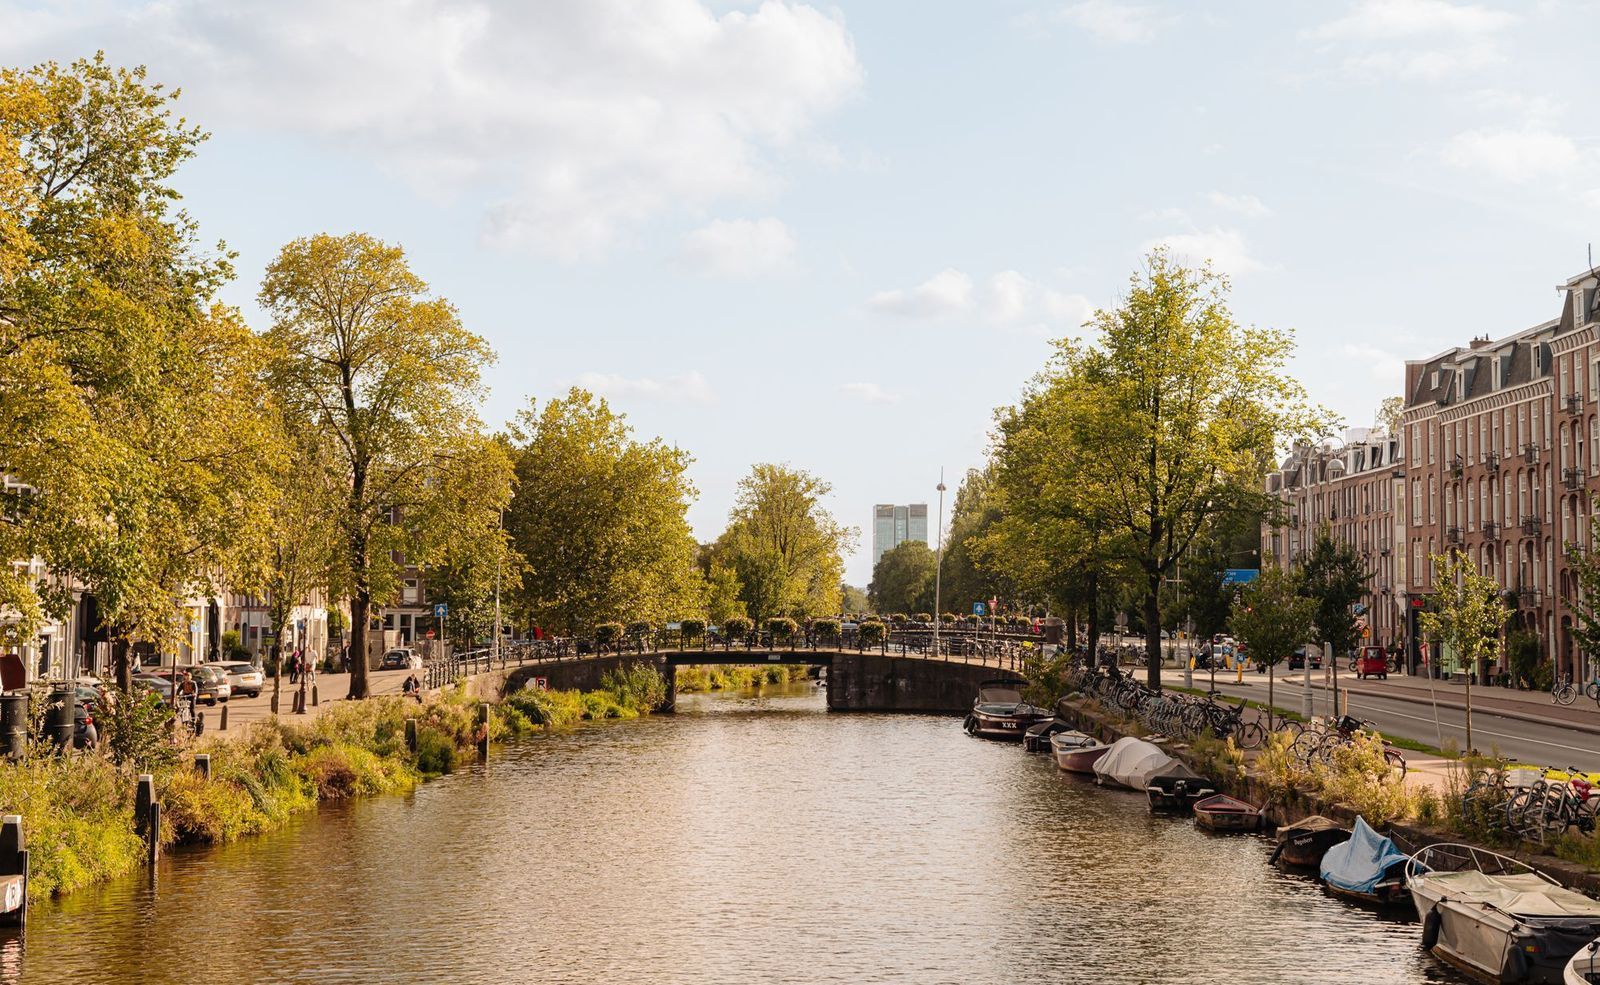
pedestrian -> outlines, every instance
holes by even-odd
[[[300,664],[300,652],[297,650],[291,654],[289,661],[290,677],[290,683],[295,684],[298,679]]]
[[[98,743],[98,733],[92,716],[86,716],[83,737],[83,749],[91,751],[96,750]]]

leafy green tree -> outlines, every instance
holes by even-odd
[[[1329,527],[1325,524],[1315,538],[1312,548],[1302,562],[1303,592],[1318,602],[1314,619],[1316,636],[1323,642],[1331,644],[1336,655],[1348,654],[1360,643],[1360,631],[1353,607],[1363,594],[1372,573],[1353,546],[1334,538]]]
[[[712,625],[723,626],[732,618],[747,616],[746,606],[741,597],[742,588],[735,570],[714,561],[709,561],[702,575],[702,594],[704,610]]]
[[[452,467],[482,439],[473,407],[481,391],[481,371],[494,358],[484,341],[464,328],[450,302],[430,295],[426,284],[409,269],[402,250],[363,233],[338,236],[321,234],[289,242],[267,269],[258,300],[275,321],[268,335],[277,355],[271,371],[275,391],[294,416],[312,423],[340,452],[338,468],[341,490],[339,521],[352,620],[350,698],[368,696],[368,634],[375,607],[396,596],[400,557],[419,554],[418,527],[404,517],[438,512],[433,501],[468,495],[451,482]]]
[[[1563,547],[1576,590],[1567,602],[1574,616],[1572,632],[1579,649],[1590,654],[1600,653],[1600,552],[1568,540]],[[1587,543],[1600,546],[1600,495],[1592,495]]]
[[[1260,484],[1280,435],[1321,431],[1325,417],[1308,406],[1302,386],[1284,371],[1293,346],[1290,332],[1239,325],[1226,305],[1227,280],[1207,266],[1197,271],[1181,266],[1163,249],[1156,249],[1131,280],[1128,293],[1115,309],[1097,311],[1091,323],[1097,337],[1089,344],[1063,339],[1050,374],[1073,380],[1074,467],[1082,471],[1082,486],[1099,490],[1108,534],[1117,537],[1143,581],[1143,618],[1150,685],[1159,687],[1161,662],[1161,584],[1213,518],[1227,512],[1264,512],[1267,506]]]
[[[1245,645],[1249,659],[1269,669],[1268,708],[1274,707],[1274,670],[1277,664],[1291,656],[1295,648],[1307,641],[1317,603],[1303,594],[1304,586],[1299,574],[1281,571],[1276,565],[1266,565],[1258,578],[1242,587],[1229,621],[1234,636]]]
[[[880,612],[932,610],[934,598],[934,577],[937,564],[934,552],[925,543],[918,541],[906,541],[884,553],[875,566],[873,578],[868,590],[868,598],[872,607]]]
[[[999,492],[992,488],[991,469],[971,469],[966,474],[955,494],[948,534],[945,539],[942,566],[941,603],[948,610],[964,613],[971,613],[973,603],[1011,594],[1003,572],[979,566],[978,546],[989,531],[1002,517]]]
[[[782,465],[759,464],[740,482],[728,526],[713,548],[718,559],[736,572],[741,585],[741,598],[757,621],[780,615],[803,617],[838,613],[844,554],[853,549],[859,531],[839,524],[821,502],[831,491],[831,485],[807,472]]]
[[[869,611],[871,604],[867,593],[861,589],[842,582],[840,588],[840,612],[845,613],[853,613]]]
[[[1434,588],[1427,607],[1419,615],[1419,626],[1424,635],[1451,647],[1476,676],[1483,674],[1488,659],[1497,651],[1500,630],[1506,620],[1506,611],[1494,579],[1480,573],[1470,558],[1462,551],[1452,548],[1447,553],[1429,558],[1434,570]],[[1470,676],[1465,691],[1467,750],[1473,749],[1471,711],[1471,680]]]
[[[519,602],[530,621],[574,635],[598,621],[616,618],[665,622],[710,602],[693,570],[697,548],[685,513],[696,492],[686,474],[691,457],[657,439],[645,442],[635,439],[624,415],[613,412],[605,400],[575,387],[566,396],[520,412],[512,434],[518,485],[506,516],[506,528],[526,564]],[[719,599],[713,621],[727,614]]]

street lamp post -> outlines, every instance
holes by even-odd
[[[940,630],[942,622],[942,538],[943,531],[942,514],[943,497],[946,487],[943,478],[943,469],[941,468],[940,480],[936,488],[939,494],[936,542],[936,570],[935,574],[936,590],[933,618],[934,622],[933,635],[933,653],[936,658],[941,655],[940,644]]]

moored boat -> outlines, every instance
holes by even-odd
[[[1195,802],[1216,793],[1216,783],[1200,775],[1182,762],[1174,762],[1169,766],[1151,775],[1147,781],[1146,789],[1151,811],[1158,813],[1176,813],[1188,811]]]
[[[1058,767],[1068,772],[1083,775],[1093,775],[1095,765],[1112,747],[1080,731],[1069,730],[1052,735],[1049,740],[1052,752]]]
[[[1254,831],[1259,827],[1262,815],[1260,809],[1246,802],[1224,794],[1216,794],[1196,802],[1193,807],[1197,825],[1215,832],[1241,832]]]
[[[1407,885],[1418,916],[1423,922],[1423,944],[1434,956],[1477,979],[1497,983],[1557,983],[1573,980],[1565,976],[1573,957],[1600,936],[1600,902],[1563,887],[1542,872],[1520,861],[1468,845],[1444,844],[1427,847],[1413,856],[1406,869]]]
[[[1133,737],[1123,737],[1112,744],[1108,752],[1094,763],[1093,771],[1102,785],[1118,786],[1139,791],[1146,790],[1150,777],[1172,765],[1175,761],[1156,744]]]
[[[1030,726],[1054,717],[1053,711],[1036,707],[1023,700],[1022,691],[1027,685],[1025,681],[1012,678],[981,682],[972,712],[965,722],[968,733],[988,738],[1019,741]]]
[[[1409,856],[1397,849],[1392,840],[1378,834],[1359,816],[1348,839],[1329,848],[1320,862],[1319,876],[1325,887],[1335,895],[1370,906],[1384,907],[1409,902],[1405,874]]]
[[[1311,815],[1294,824],[1280,827],[1278,831],[1278,843],[1271,860],[1286,867],[1316,869],[1320,867],[1324,855],[1332,847],[1350,838],[1351,832],[1334,821],[1321,815]]]
[[[1600,938],[1578,951],[1569,961],[1564,972],[1563,985],[1600,985]]]
[[[1051,752],[1050,737],[1057,733],[1071,730],[1072,726],[1061,718],[1056,717],[1036,723],[1025,730],[1023,741],[1024,750],[1028,752]]]

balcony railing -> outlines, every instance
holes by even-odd
[[[1537,608],[1541,601],[1541,593],[1539,589],[1519,585],[1515,591],[1516,601],[1519,608]]]
[[[1541,526],[1541,518],[1537,516],[1524,516],[1521,521],[1521,525],[1523,533],[1530,536],[1536,535],[1540,532]]]
[[[1447,544],[1462,544],[1462,529],[1458,526],[1449,526],[1445,532],[1445,540]]]
[[[1573,416],[1579,416],[1582,412],[1582,396],[1578,393],[1570,393],[1565,396],[1562,402],[1566,413]]]
[[[1499,532],[1499,525],[1495,522],[1489,521],[1482,524],[1482,530],[1485,538],[1490,540],[1497,539]]]
[[[1486,465],[1489,471],[1494,472],[1499,471],[1500,465],[1500,457],[1498,453],[1494,452],[1488,452],[1484,459]]]
[[[1536,462],[1539,450],[1539,446],[1536,443],[1530,442],[1523,446],[1523,457],[1525,462],[1530,463]]]
[[[1562,476],[1565,487],[1570,490],[1575,490],[1581,487],[1583,478],[1583,474],[1581,469],[1574,467],[1563,468]]]
[[[1460,455],[1456,455],[1448,462],[1448,469],[1453,478],[1460,478],[1464,472],[1464,461]]]

